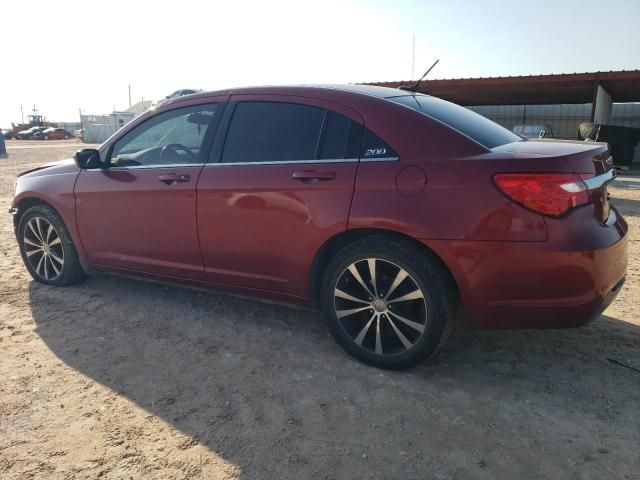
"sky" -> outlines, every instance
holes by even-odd
[[[128,107],[128,84],[135,102],[141,99],[159,99],[181,87],[211,90],[250,85],[317,83],[351,83],[377,81],[408,80],[412,75],[412,43],[415,35],[415,78],[437,59],[441,60],[428,78],[450,78],[541,74],[640,69],[640,0],[538,0],[525,2],[490,0],[377,1],[317,0],[312,2],[283,0],[202,1],[36,0],[2,2],[0,9],[0,128],[21,120],[20,105],[27,114],[34,106],[51,121],[77,121],[79,107],[84,113],[101,114]]]

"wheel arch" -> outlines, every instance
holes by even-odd
[[[341,249],[352,242],[364,238],[374,236],[382,236],[394,238],[411,244],[421,251],[427,256],[439,263],[447,273],[450,281],[456,292],[456,302],[461,305],[460,290],[455,278],[448,266],[439,255],[423,243],[408,235],[392,230],[377,228],[355,228],[338,233],[325,242],[316,254],[312,263],[310,271],[309,286],[309,298],[311,305],[314,309],[319,309],[320,305],[320,287],[327,267],[332,257]]]
[[[27,262],[21,242],[19,232],[20,224],[25,213],[30,209],[37,206],[41,206],[51,210],[61,225],[63,231],[57,231],[59,238],[71,248],[71,257],[66,257],[67,249],[64,250],[65,256],[64,264],[61,266],[64,270],[64,277],[57,283],[48,282],[40,278],[33,277],[36,281],[40,281],[52,285],[66,286],[83,281],[90,272],[86,267],[79,252],[78,243],[73,234],[60,210],[49,201],[40,197],[34,196],[25,196],[15,201],[13,208],[14,210],[13,220],[16,239],[20,247],[21,255],[26,265]],[[51,280],[58,281],[61,274]],[[54,220],[46,219],[53,225]],[[69,270],[67,265],[71,265],[71,270]],[[30,268],[27,264],[27,269],[31,272]],[[50,280],[47,276],[45,280]]]
[[[30,208],[37,205],[43,205],[49,207],[59,216],[63,223],[73,242],[75,248],[84,266],[86,254],[77,229],[74,209],[69,210],[63,205],[60,206],[63,208],[56,208],[55,202],[37,195],[29,194],[25,193],[16,199],[13,208],[15,212],[13,216],[14,231],[17,240],[18,238],[18,230],[20,221],[25,212]]]
[[[49,202],[39,197],[29,196],[20,199],[15,206],[16,211],[14,215],[13,214],[14,231],[17,237],[18,232],[18,228],[20,220],[26,211],[30,208],[37,205],[45,205],[53,210],[62,218],[59,211]]]

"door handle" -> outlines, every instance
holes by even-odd
[[[316,183],[319,181],[335,180],[336,176],[335,172],[321,172],[310,170],[304,170],[306,171],[294,172],[291,177],[296,180],[302,181],[304,183]]]
[[[158,178],[159,181],[167,184],[168,185],[172,185],[178,182],[188,182],[190,179],[190,175],[187,175],[168,174],[164,175],[160,175]]]

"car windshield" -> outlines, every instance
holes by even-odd
[[[459,105],[428,95],[417,94],[387,98],[390,100],[410,108],[445,124],[489,149],[502,145],[523,140],[521,137],[485,117]]]

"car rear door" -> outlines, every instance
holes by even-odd
[[[128,132],[114,143],[108,154],[111,165],[108,169],[90,169],[81,171],[75,186],[77,221],[82,243],[92,265],[176,277],[204,279],[203,266],[196,225],[196,185],[204,164],[224,101],[219,102],[194,105],[165,111],[151,117]]]
[[[335,234],[346,229],[358,162],[363,122],[360,114],[342,105],[316,99],[273,95],[237,95],[231,97],[220,125],[209,163],[205,166],[198,185],[198,228],[207,279],[213,282],[253,289],[279,292],[299,297],[307,296],[309,269],[315,254],[325,241]]]

